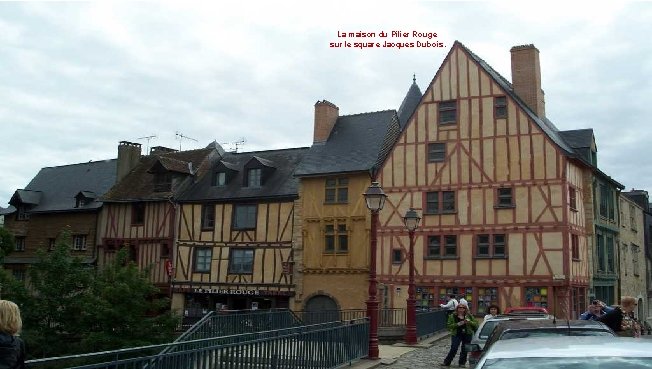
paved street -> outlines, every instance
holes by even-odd
[[[448,352],[450,345],[450,337],[446,337],[433,342],[432,346],[428,348],[418,348],[407,353],[399,357],[393,364],[387,365],[383,365],[379,368],[396,369],[409,369],[430,368],[439,366]],[[451,367],[457,366],[457,356],[456,358]]]

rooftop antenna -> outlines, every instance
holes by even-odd
[[[239,141],[231,142],[225,142],[220,144],[226,145],[230,145],[235,148],[230,152],[237,153],[239,149],[239,148],[245,144],[246,142],[246,138],[243,137],[238,140]]]
[[[147,143],[145,152],[148,153],[149,151],[149,147],[150,141],[151,139],[155,139],[158,137],[155,135],[149,135],[151,136],[146,136],[137,138],[138,140],[145,139],[147,140]]]
[[[191,140],[197,142],[199,141],[195,139],[184,135],[178,131],[175,133],[175,137],[180,140],[179,147],[179,151],[181,151],[181,144],[183,139]]]

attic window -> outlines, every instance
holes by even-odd
[[[260,168],[252,168],[247,171],[247,187],[261,187],[262,181],[262,169]]]
[[[438,120],[439,124],[455,124],[456,122],[457,103],[455,99],[451,101],[444,101],[439,103],[438,111],[439,113]]]
[[[28,220],[30,219],[30,215],[27,211],[27,207],[23,205],[21,205],[17,207],[17,220]]]
[[[499,96],[494,98],[494,110],[495,118],[498,119],[503,119],[507,118],[508,113],[507,110],[507,101],[505,96]]]
[[[215,186],[222,187],[226,185],[226,173],[222,171],[218,172],[213,172],[212,186]]]
[[[167,192],[171,191],[172,180],[172,176],[170,172],[164,171],[166,172],[159,172],[154,175],[154,192]]]

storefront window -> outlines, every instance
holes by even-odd
[[[526,306],[541,307],[548,307],[548,289],[545,287],[527,287],[525,290],[525,298]]]

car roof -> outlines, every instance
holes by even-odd
[[[544,337],[522,338],[511,340],[498,340],[486,353],[484,358],[488,359],[507,358],[552,357],[587,357],[610,356],[639,357],[652,357],[652,340],[614,337],[613,338],[602,336],[598,337],[592,336],[557,336],[555,337]]]
[[[535,320],[510,320],[500,321],[497,326],[496,330],[500,329],[504,330],[523,329],[547,328],[574,329],[572,328],[593,329],[597,329],[608,330],[609,328],[602,322],[590,320],[564,320],[540,319]]]

